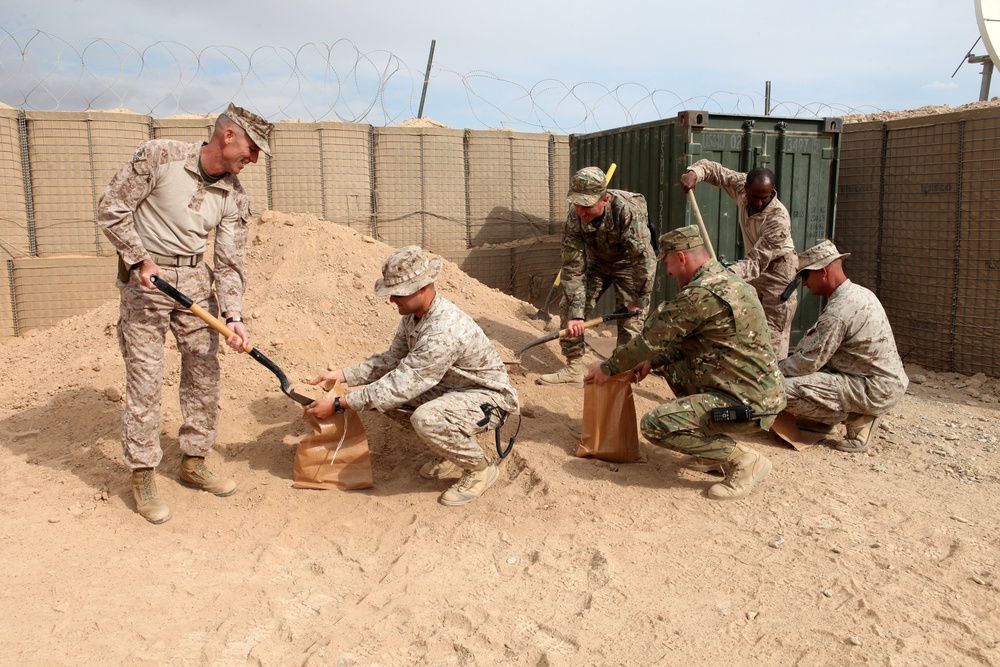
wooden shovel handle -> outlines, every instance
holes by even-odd
[[[716,259],[716,255],[710,239],[697,202],[693,188],[688,191],[688,197],[695,214],[700,232],[705,245],[708,249],[712,259]]]
[[[212,315],[202,307],[194,302],[188,297],[155,274],[151,280],[157,288],[186,307],[192,312],[197,315],[211,327],[221,334],[227,339],[233,336],[237,335],[220,320]],[[245,348],[245,352],[249,353],[253,351],[253,347],[248,344]]]

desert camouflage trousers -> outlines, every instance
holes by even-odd
[[[848,376],[843,374],[822,371],[799,377],[785,377],[785,383],[787,404],[786,410],[796,416],[803,417],[827,424],[837,424],[843,422],[852,413],[876,415],[885,412],[869,404],[854,400],[849,397],[863,395],[864,383],[862,379]]]
[[[668,449],[686,454],[720,460],[728,459],[737,442],[727,434],[757,432],[760,428],[757,421],[737,423],[715,423],[711,417],[711,409],[731,406],[739,404],[731,397],[719,392],[709,392],[689,395],[664,403],[645,414],[639,422],[642,435],[653,444]]]
[[[465,468],[471,468],[484,458],[485,452],[475,436],[498,427],[501,417],[499,410],[492,410],[489,422],[483,426],[476,425],[485,417],[481,404],[497,404],[497,398],[488,392],[445,392],[435,388],[423,394],[399,409],[387,411],[387,415],[398,421],[408,421],[418,435],[436,456],[448,459]]]
[[[196,315],[163,293],[143,287],[136,271],[131,271],[128,283],[117,282],[121,295],[117,336],[126,371],[125,406],[122,419],[123,460],[129,469],[158,466],[162,458],[160,435],[162,426],[161,399],[163,382],[165,337],[168,329],[173,333],[181,359],[179,395],[183,423],[178,434],[181,452],[193,456],[206,456],[215,443],[219,419],[220,369],[217,357],[219,335]],[[218,315],[218,306],[212,287],[212,273],[205,263],[193,267],[161,268],[160,276],[213,315]]]
[[[623,310],[630,301],[629,295],[635,294],[631,270],[606,274],[588,274],[585,278],[584,320],[591,318],[598,300],[609,287],[613,289],[616,310]],[[636,316],[617,320],[617,337],[616,346],[622,346],[641,334],[644,321],[648,313],[649,296],[638,304],[643,310]],[[561,350],[565,358],[570,360],[582,357],[585,351],[585,337],[567,337],[560,339]],[[569,302],[565,297],[562,302],[561,315],[561,328],[565,328],[569,320]]]
[[[751,283],[755,289],[764,311],[770,333],[772,348],[778,361],[788,356],[793,319],[796,311],[798,298],[797,292],[793,293],[788,301],[782,302],[780,296],[787,286],[796,276],[798,264],[796,255],[792,254],[777,259],[769,265],[768,270]]]

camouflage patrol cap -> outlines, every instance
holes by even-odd
[[[658,259],[662,259],[669,253],[688,249],[704,245],[704,242],[698,227],[694,225],[684,227],[672,230],[661,235],[658,241]]]
[[[822,242],[798,254],[799,266],[799,272],[806,270],[817,270],[826,267],[837,259],[849,257],[851,253],[840,253],[834,244],[829,240],[823,240]]]
[[[408,296],[415,293],[423,287],[435,281],[442,269],[443,261],[441,257],[425,254],[419,246],[414,245],[401,248],[387,258],[382,267],[382,277],[375,282],[375,293],[379,296]]]
[[[272,124],[256,114],[230,103],[224,114],[246,131],[251,140],[256,144],[260,151],[270,156],[271,152],[268,141],[268,135],[273,128]]]
[[[567,196],[569,203],[587,207],[593,206],[606,192],[606,176],[604,171],[597,167],[586,167],[576,172],[571,179],[571,186]]]

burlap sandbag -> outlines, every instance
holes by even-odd
[[[313,434],[302,439],[297,447],[293,471],[293,488],[325,489],[337,488],[347,490],[365,489],[374,486],[370,454],[365,430],[357,412],[349,410],[320,421],[306,413],[304,417],[313,429]],[[327,397],[344,396],[346,387],[338,382],[326,393]]]
[[[603,385],[592,382],[585,383],[581,440],[576,450],[576,457],[592,457],[611,462],[634,462],[640,460],[637,419],[632,388],[633,371],[629,370],[613,377]]]

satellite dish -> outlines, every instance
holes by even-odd
[[[1000,47],[1000,0],[975,0],[975,11],[980,34],[983,42],[994,65],[1000,64],[997,47]]]

